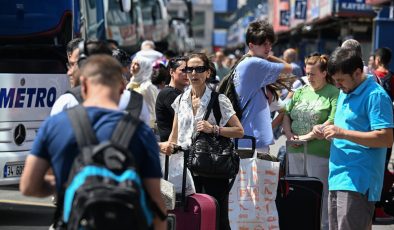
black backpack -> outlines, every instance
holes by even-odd
[[[75,159],[72,166],[64,193],[60,193],[56,212],[58,215],[56,229],[147,229],[152,226],[154,214],[152,210],[161,218],[165,220],[165,215],[160,210],[156,204],[149,199],[149,195],[145,190],[138,172],[133,156],[128,148],[131,139],[137,127],[141,121],[128,113],[118,122],[110,140],[99,143],[93,130],[86,111],[82,106],[79,105],[67,110],[76,138],[80,152]]]
[[[378,78],[380,82],[380,84],[385,90],[390,97],[393,102],[394,96],[393,94],[392,96],[392,90],[391,92],[392,86],[392,80],[393,74],[390,70],[383,78]]]
[[[234,80],[236,66],[247,57],[251,57],[251,55],[247,54],[246,54],[234,65],[229,73],[223,78],[218,87],[217,90],[218,93],[223,94],[229,98],[236,113],[236,114],[240,121],[241,121],[243,112],[247,106],[249,104],[250,100],[248,100],[243,108],[241,108],[238,95],[235,88],[233,78]]]
[[[125,110],[135,117],[138,118],[140,115],[142,110],[143,100],[143,96],[137,92],[131,89],[129,89],[130,93],[130,98],[127,106]],[[81,93],[81,86],[77,86],[70,89],[65,92],[71,94],[75,97],[79,104],[83,103],[83,99]]]

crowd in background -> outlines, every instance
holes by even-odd
[[[392,145],[392,102],[394,91],[385,93],[385,84],[392,85],[391,78],[387,83],[386,76],[391,73],[388,67],[391,60],[391,50],[384,48],[377,49],[365,65],[363,65],[360,44],[354,40],[347,40],[331,54],[311,53],[304,61],[305,68],[300,67],[296,49],[290,48],[285,50],[281,58],[275,57],[271,50],[275,40],[272,26],[265,22],[255,22],[248,26],[246,37],[248,49],[247,55],[226,53],[220,50],[211,55],[206,53],[195,53],[184,56],[168,51],[162,53],[156,50],[153,41],[144,41],[141,46],[141,50],[131,55],[119,48],[116,43],[111,43],[110,53],[122,64],[122,75],[125,92],[130,89],[142,95],[143,99],[141,118],[155,132],[161,153],[171,155],[176,145],[187,147],[191,145],[191,138],[195,129],[200,132],[213,133],[231,138],[240,137],[244,134],[254,136],[257,141],[257,150],[260,155],[271,155],[273,159],[280,158],[280,154],[270,152],[270,146],[279,135],[284,134],[288,140],[303,140],[308,142],[307,163],[307,175],[319,178],[324,184],[322,216],[322,229],[343,229],[354,229],[355,218],[365,219],[357,224],[361,229],[371,225],[374,212],[377,218],[391,218],[382,209],[378,203],[375,210],[375,202],[380,200],[382,190],[383,172],[373,174],[361,167],[355,166],[344,155],[352,155],[351,149],[357,149],[357,154],[352,159],[360,157],[359,164],[363,164],[383,149]],[[213,90],[233,68],[237,72],[234,83],[243,113],[242,120],[237,117],[229,99],[221,94],[219,98],[221,118],[218,122],[212,114],[207,121],[202,120]],[[228,194],[227,181],[188,175],[191,193],[204,191],[218,200],[221,214],[220,223],[221,229],[229,229],[227,211]],[[79,54],[72,53],[79,47],[75,45],[69,49],[69,74],[73,88],[77,87],[79,76],[75,70]],[[353,213],[336,207],[337,203],[343,201],[353,202],[351,209],[364,204],[369,207]],[[298,155],[290,159],[290,168],[295,173],[300,172],[302,163]],[[388,148],[386,157],[379,157],[380,161],[385,160],[386,172],[392,148]],[[59,112],[72,106],[67,104],[55,105]],[[357,182],[349,181],[348,172],[355,173]],[[300,152],[299,146],[293,146],[285,151]],[[368,104],[355,108],[352,104],[360,101]],[[122,94],[118,107],[122,109],[122,98],[131,92]],[[371,175],[375,181],[365,181],[365,175]],[[379,172],[381,161],[372,166]],[[361,199],[366,202],[359,204],[357,194],[362,194]],[[342,190],[348,190],[356,193],[341,194]],[[370,131],[360,126],[370,124]],[[337,165],[344,165],[349,171],[344,170]],[[347,116],[338,117],[338,111]],[[249,147],[241,141],[240,147]],[[367,146],[372,148],[367,150],[359,146]],[[259,31],[267,31],[263,36]],[[368,156],[359,156],[359,152]],[[334,222],[340,227],[333,227]],[[73,101],[73,106],[79,102]],[[378,138],[382,143],[376,143]]]

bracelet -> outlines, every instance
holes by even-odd
[[[222,135],[221,134],[221,128],[223,128],[219,126],[218,129],[218,136]]]

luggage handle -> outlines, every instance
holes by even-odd
[[[307,152],[307,141],[305,140],[287,140],[286,143],[285,165],[285,177],[305,177],[308,175],[307,172],[307,160],[306,156]],[[288,150],[290,145],[302,145],[304,149],[303,153],[303,168],[304,174],[290,174],[289,167],[289,156]],[[301,153],[296,153],[299,154]]]
[[[247,135],[244,135],[242,138],[236,138],[234,139],[234,143],[235,149],[238,149],[238,142],[240,139],[243,140],[241,139],[246,139],[251,140],[252,144],[252,151],[255,152],[256,148],[256,141],[255,137]]]
[[[169,173],[169,157],[167,154],[165,157],[165,163],[164,174],[164,178],[167,182],[168,181]],[[172,154],[175,154],[182,150],[181,146],[175,145],[174,149],[173,150]]]
[[[186,186],[187,166],[187,158],[189,154],[189,149],[184,149],[180,146],[176,145],[173,150],[173,153],[171,154],[177,154],[182,151],[183,151],[184,155],[184,163],[182,177],[182,183],[181,196],[181,200],[180,207],[184,207],[183,208],[186,212],[186,206],[187,208],[186,201]],[[165,166],[164,179],[168,181],[169,163],[169,157],[170,156],[166,155],[165,160]]]

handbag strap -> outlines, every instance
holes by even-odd
[[[207,107],[207,109],[204,116],[203,120],[208,120],[208,118],[210,114],[213,107],[214,102],[216,101],[218,97],[218,93],[217,93],[213,91],[212,90],[211,97],[209,103]]]

